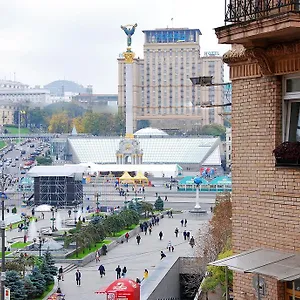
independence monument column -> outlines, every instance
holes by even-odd
[[[119,145],[119,149],[116,154],[117,164],[142,164],[142,159],[143,153],[140,148],[140,144],[137,139],[134,138],[133,131],[133,73],[133,64],[135,53],[131,49],[132,37],[138,24],[132,25],[125,25],[120,27],[125,33],[127,37],[127,50],[123,54],[125,61],[126,82],[125,91],[126,100],[125,104],[126,110],[126,136],[121,140]]]

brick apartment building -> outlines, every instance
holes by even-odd
[[[296,164],[277,163],[272,151],[285,141],[295,142],[300,140],[300,34],[300,12],[299,1],[287,0],[226,0],[225,26],[215,29],[220,44],[232,44],[232,49],[225,54],[223,59],[230,67],[230,75],[232,82],[232,177],[233,187],[232,191],[233,211],[233,249],[236,256],[213,263],[216,265],[227,266],[234,271],[234,299],[300,300],[300,168]]]

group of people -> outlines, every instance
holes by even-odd
[[[195,246],[195,240],[193,236],[191,236],[190,231],[184,230],[183,233],[183,237],[185,241],[187,240],[192,248]],[[176,227],[174,232],[177,239],[179,232],[179,231],[178,227]],[[183,220],[182,218],[181,223],[182,227],[184,223],[185,227],[186,227],[187,221],[187,219]]]
[[[126,276],[127,270],[126,266],[122,267],[124,268],[122,270],[119,264],[115,270],[116,272],[116,278],[119,279],[120,279],[122,275],[122,279],[123,278]]]

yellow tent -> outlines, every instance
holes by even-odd
[[[120,183],[134,183],[134,180],[131,176],[126,170],[123,175],[119,178]]]
[[[140,183],[148,183],[148,178],[145,176],[143,174],[140,170],[139,172],[137,172],[136,176],[133,177],[134,181]]]

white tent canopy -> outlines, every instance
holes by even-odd
[[[88,163],[81,163],[79,166],[85,167],[87,172],[90,174],[101,172],[126,172],[124,171],[131,172],[140,172],[144,174],[146,171],[150,175],[157,177],[177,177],[181,173],[182,169],[178,164],[139,164],[141,165],[127,164],[122,165],[120,164],[106,164],[100,165],[102,164]],[[76,166],[78,165],[74,165],[68,164],[67,167]]]
[[[43,204],[38,206],[35,208],[36,213],[37,212],[50,212],[52,207],[52,206],[46,204]]]

